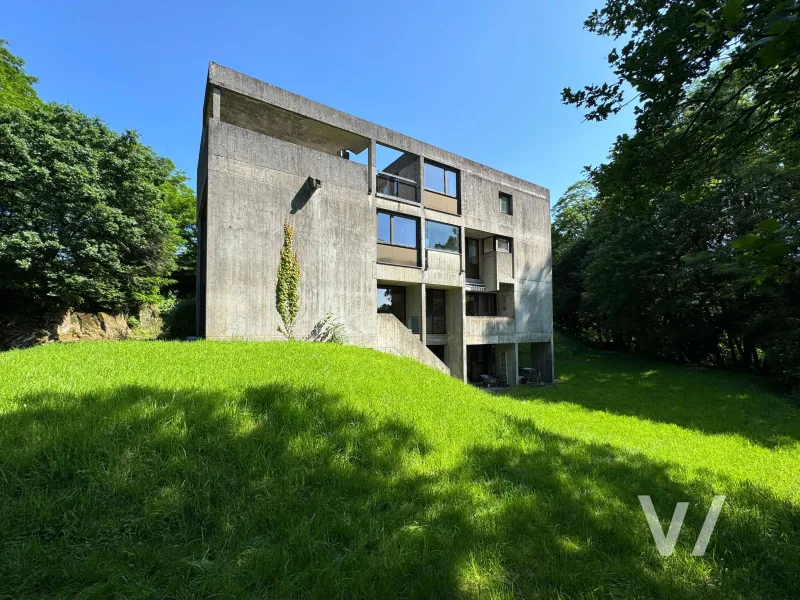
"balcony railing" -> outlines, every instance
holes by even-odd
[[[377,193],[383,196],[397,199],[408,202],[419,203],[418,192],[418,184],[414,181],[390,173],[380,172],[377,175]]]

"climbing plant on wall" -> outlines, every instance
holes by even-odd
[[[293,249],[294,230],[287,220],[284,224],[284,241],[280,254],[276,285],[276,308],[281,318],[283,325],[278,327],[278,331],[288,339],[294,339],[294,327],[300,306],[299,287],[301,272],[299,256]]]

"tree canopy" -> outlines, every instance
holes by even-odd
[[[589,30],[629,40],[608,57],[618,79],[612,84],[586,86],[582,91],[564,90],[564,101],[586,108],[588,120],[602,120],[620,109],[630,86],[638,103],[635,133],[618,137],[607,162],[588,171],[596,196],[569,192],[556,206],[553,228],[555,322],[592,342],[693,363],[720,365],[773,373],[789,383],[800,383],[800,276],[800,188],[798,20],[799,2],[681,1],[609,0],[586,21]]]
[[[8,41],[0,38],[0,107],[13,107],[26,110],[40,105],[41,101],[33,87],[38,80],[24,71],[25,61],[8,50]]]
[[[96,119],[64,106],[54,104],[35,107],[28,111],[0,109],[0,235],[0,284],[6,303],[26,311],[70,308],[103,309],[131,309],[156,298],[174,268],[176,248],[182,243],[178,226],[187,227],[186,206],[189,202],[171,163],[140,143],[134,131],[118,134]]]

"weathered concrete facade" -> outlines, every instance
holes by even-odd
[[[518,366],[539,368],[545,381],[553,378],[549,192],[541,187],[211,63],[203,114],[204,125],[198,167],[198,335],[213,339],[280,340],[280,318],[275,308],[275,282],[285,220],[295,228],[295,247],[302,263],[301,308],[296,330],[302,336],[329,312],[339,319],[352,343],[408,356],[460,378],[474,380],[484,373],[515,385]],[[389,148],[401,156],[388,165],[378,164],[378,148]],[[520,345],[530,345],[531,364],[519,365]],[[367,157],[361,163],[348,158],[351,153]]]

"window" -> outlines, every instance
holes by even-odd
[[[504,214],[511,215],[513,214],[513,203],[511,195],[506,193],[500,192],[499,196],[500,202],[500,212]]]
[[[497,308],[496,295],[492,293],[482,293],[466,292],[466,316],[497,316]]]
[[[507,238],[496,237],[496,249],[498,252],[511,253],[511,240]]]
[[[383,243],[412,248],[417,248],[417,221],[416,219],[379,211],[378,214],[378,241]]]
[[[426,325],[427,333],[432,334],[446,334],[445,319],[445,291],[438,289],[426,289]]]
[[[458,198],[458,175],[456,171],[451,169],[427,162],[425,162],[425,166],[424,181],[425,189],[455,198]]]
[[[426,223],[426,247],[430,249],[445,251],[449,252],[460,253],[460,227],[429,220]]]

